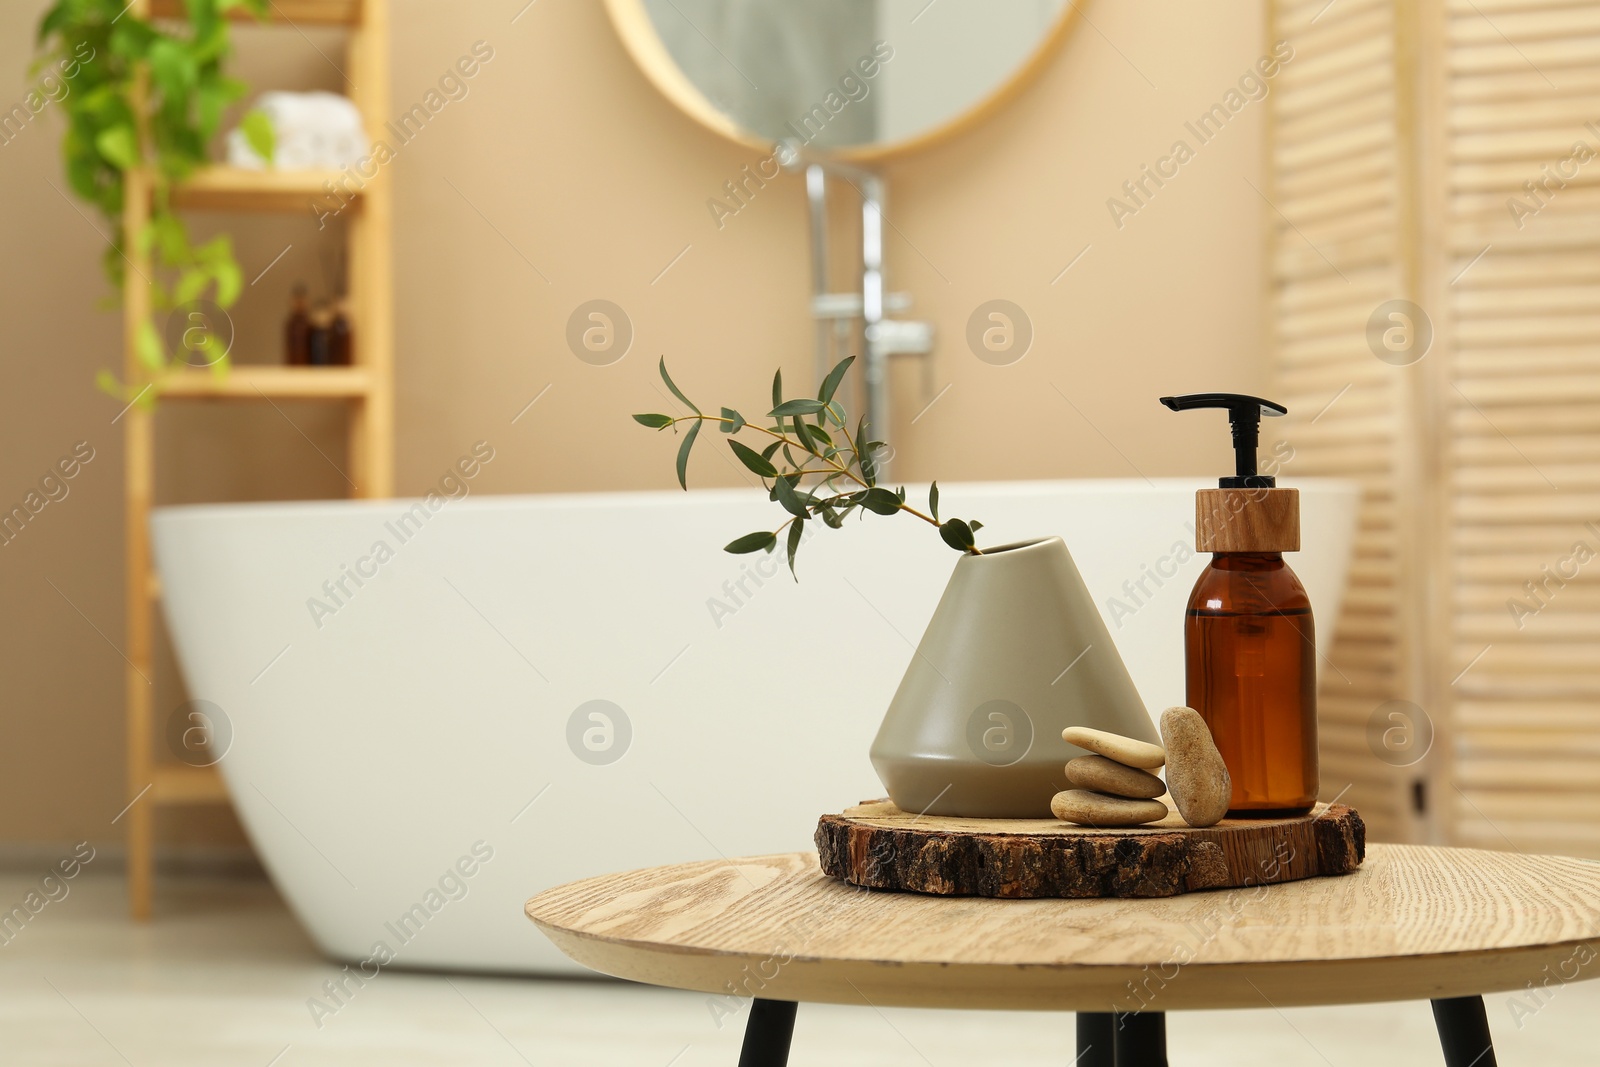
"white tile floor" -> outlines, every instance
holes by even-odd
[[[318,1029],[305,1003],[337,969],[319,957],[270,887],[258,882],[192,881],[166,883],[161,892],[161,918],[147,927],[126,921],[121,880],[87,873],[74,882],[69,896],[48,906],[0,951],[0,1064],[245,1067],[579,1065],[583,1067],[733,1067],[744,1016],[715,1024],[705,996],[606,982],[448,976],[385,971]],[[1072,1018],[1065,1014],[948,1012],[811,1005],[800,1008],[791,1063],[795,1067],[963,1067],[987,1064],[1063,1067],[1072,1061]],[[1169,1038],[1175,1067],[1271,1063],[1278,1067],[1410,1067],[1442,1063],[1427,1003],[1170,1015]],[[1600,1009],[1600,982],[1563,986],[1519,1029],[1504,994],[1486,998],[1501,1065],[1599,1064],[1593,1020]],[[0,901],[20,901],[31,881],[25,877],[0,876]]]

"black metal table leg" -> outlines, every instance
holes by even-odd
[[[1115,1017],[1115,1067],[1167,1067],[1165,1020],[1164,1013],[1147,1011],[1127,1014],[1118,1013]]]
[[[797,1007],[795,1002],[765,1000],[757,998],[752,1003],[738,1063],[739,1067],[786,1067],[788,1060]]]
[[[1089,1013],[1081,1012],[1076,1014],[1076,1032],[1077,1048],[1072,1067],[1115,1067],[1114,1050],[1114,1019],[1111,1013]]]
[[[1432,1007],[1443,1051],[1446,1067],[1497,1067],[1484,1004],[1480,996],[1462,997],[1432,1000]]]

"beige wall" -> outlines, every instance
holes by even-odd
[[[478,483],[482,492],[664,488],[672,484],[670,446],[629,423],[627,413],[664,408],[653,365],[663,353],[694,398],[759,410],[775,362],[795,381],[811,373],[804,204],[797,178],[775,181],[719,231],[705,205],[754,153],[722,142],[673,110],[632,67],[593,0],[541,0],[511,24],[523,0],[465,3],[395,2],[393,104],[406,108],[480,38],[496,50],[463,99],[452,103],[395,160],[399,489],[418,493],[474,440],[490,439],[499,454]],[[1207,388],[1260,389],[1266,377],[1258,340],[1262,204],[1245,180],[1259,173],[1260,111],[1247,109],[1119,232],[1104,201],[1185,133],[1181,124],[1218,100],[1262,49],[1258,4],[1101,5],[1096,4],[1036,86],[976,133],[890,167],[890,279],[941,332],[928,392],[916,367],[897,371],[895,409],[903,477],[956,479],[1205,474],[1229,464],[1221,427],[1168,414],[1153,401],[1159,393]],[[12,501],[76,440],[92,441],[97,458],[13,545],[0,549],[0,593],[9,609],[0,660],[7,686],[0,763],[0,841],[116,840],[110,821],[129,796],[122,774],[120,445],[113,402],[93,391],[92,374],[117,360],[117,317],[98,308],[100,238],[60,195],[53,117],[0,150],[0,300],[8,387],[0,397],[0,501]],[[277,413],[243,406],[176,411],[162,435],[161,491],[166,500],[337,495],[342,481]],[[329,276],[307,220],[230,220],[248,279],[289,243],[294,246],[238,306],[241,359],[270,359],[288,284]],[[243,31],[240,71],[256,84],[337,87],[339,76],[292,30]],[[965,322],[977,304],[998,296],[1023,306],[1037,330],[1031,353],[1011,367],[988,366],[965,348]],[[628,357],[607,368],[580,363],[563,341],[567,317],[579,303],[600,297],[622,305],[636,330]],[[0,11],[0,85],[18,97],[38,2]],[[219,813],[176,812],[160,823],[166,842],[236,841],[237,829]],[[338,462],[338,417],[298,406],[284,411]],[[737,473],[705,449],[691,468],[692,484],[734,485]],[[158,711],[182,700],[168,663],[158,681]],[[513,426],[511,418],[547,384],[550,391]],[[947,383],[950,390],[912,426],[905,425]]]

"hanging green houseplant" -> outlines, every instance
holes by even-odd
[[[132,252],[148,254],[153,275],[134,280],[150,286],[153,310],[169,311],[206,297],[225,310],[237,300],[242,288],[241,271],[226,233],[201,244],[192,243],[182,220],[172,210],[172,188],[210,160],[207,151],[228,106],[246,94],[247,86],[223,72],[232,50],[227,12],[239,7],[261,18],[268,12],[269,0],[185,0],[187,18],[157,23],[130,13],[126,0],[56,0],[39,22],[34,73],[51,66],[68,86],[58,101],[68,120],[61,148],[71,190],[94,206],[109,224],[112,237],[103,259],[106,274],[119,291],[127,284]],[[181,368],[152,321],[141,323],[135,344],[139,359],[154,388],[119,381],[110,371],[102,371],[97,380],[103,389],[126,400],[152,401],[164,376]],[[153,184],[149,223],[140,233],[124,233],[123,211],[129,171],[145,167]],[[255,150],[270,161],[273,149],[271,128],[264,115],[253,111],[242,124]],[[218,373],[227,370],[226,352],[209,351],[220,343],[209,330],[188,346]]]

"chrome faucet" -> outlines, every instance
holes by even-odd
[[[808,156],[795,142],[781,146],[777,157],[791,170],[804,170],[810,220],[812,301],[811,311],[815,326],[816,377],[818,382],[844,353],[862,352],[863,409],[872,439],[888,440],[890,429],[888,370],[894,356],[930,357],[935,339],[931,323],[890,318],[886,314],[910,308],[910,294],[886,291],[884,275],[884,222],[885,184],[881,174],[858,166]],[[827,185],[830,177],[843,181],[858,193],[862,206],[861,274],[859,292],[830,291],[828,280]],[[888,479],[894,458],[890,452],[876,457],[879,476]]]

